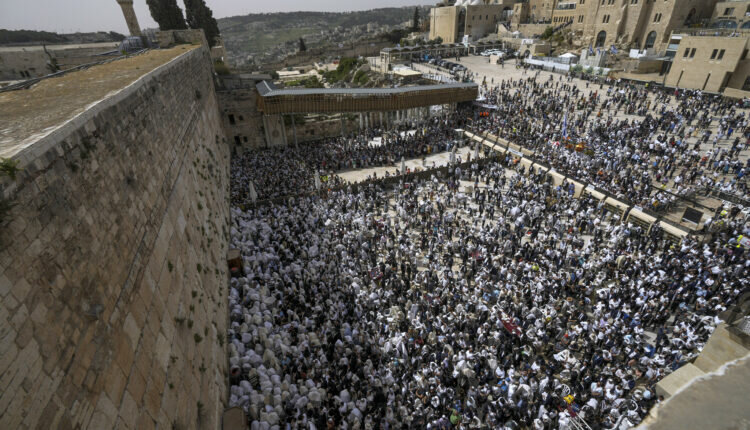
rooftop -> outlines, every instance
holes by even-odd
[[[0,157],[10,158],[102,101],[112,96],[158,67],[195,48],[197,46],[181,45],[170,49],[152,50],[142,54],[54,77],[42,80],[28,89],[11,91],[0,93]]]
[[[317,94],[322,95],[381,96],[388,96],[396,94],[457,88],[475,88],[479,86],[475,83],[457,83],[434,85],[408,86],[389,88],[334,88],[312,89],[280,89],[274,85],[271,81],[264,81],[256,84],[259,94],[263,97],[309,95]]]

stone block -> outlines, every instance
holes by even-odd
[[[118,365],[113,363],[103,372],[104,382],[104,390],[110,398],[113,404],[119,404],[121,400],[122,394],[127,382],[127,378],[126,375]]]
[[[656,390],[657,394],[668,398],[673,394],[680,390],[684,386],[695,378],[703,375],[705,373],[691,363],[688,363],[663,379],[656,385]]]
[[[42,303],[38,303],[32,312],[31,317],[32,321],[36,323],[41,325],[45,323],[46,321],[47,310],[46,306]]]
[[[137,419],[139,415],[139,409],[137,404],[127,389],[124,393],[121,405],[119,411],[119,420],[122,420],[126,427],[132,429],[136,428],[135,426]]]
[[[31,285],[23,277],[14,284],[11,290],[16,300],[22,303],[24,301],[31,290]]]
[[[142,402],[143,395],[145,392],[147,383],[145,378],[141,371],[134,365],[128,378],[128,382],[126,387],[126,391],[129,392],[132,398],[139,406]]]
[[[126,316],[125,321],[123,327],[123,332],[128,338],[133,349],[137,347],[139,343],[141,334],[140,329],[132,313]]]

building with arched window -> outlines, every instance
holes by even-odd
[[[621,48],[642,49],[650,49],[656,53],[665,51],[672,30],[710,20],[718,0],[528,0],[515,5],[512,29],[521,31],[526,36],[537,33],[541,34],[539,22],[543,22],[555,28],[566,28],[571,30],[588,45],[602,47],[616,45]],[[750,1],[721,3],[743,3],[735,8],[737,12],[740,8],[745,13],[744,5]],[[524,33],[524,28],[528,28],[529,34]]]
[[[711,20],[702,26],[694,25],[690,27],[675,30],[671,34],[667,51],[667,55],[672,58],[664,84],[669,86],[694,89],[723,94],[732,97],[750,97],[750,59],[748,55],[750,48],[750,0],[746,1],[726,1],[716,3]]]
[[[711,19],[711,27],[716,28],[728,29],[743,28],[750,28],[750,0],[743,0],[739,1],[723,1],[716,3]]]

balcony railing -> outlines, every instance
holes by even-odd
[[[561,3],[557,5],[556,9],[559,10],[572,10],[576,9],[576,3],[574,2],[572,3]]]
[[[710,28],[682,28],[673,30],[673,35],[694,36],[717,37],[750,37],[750,29],[732,29]]]

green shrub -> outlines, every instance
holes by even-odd
[[[21,170],[18,166],[19,162],[18,161],[6,158],[0,158],[0,176],[8,176],[15,181],[17,172]]]

